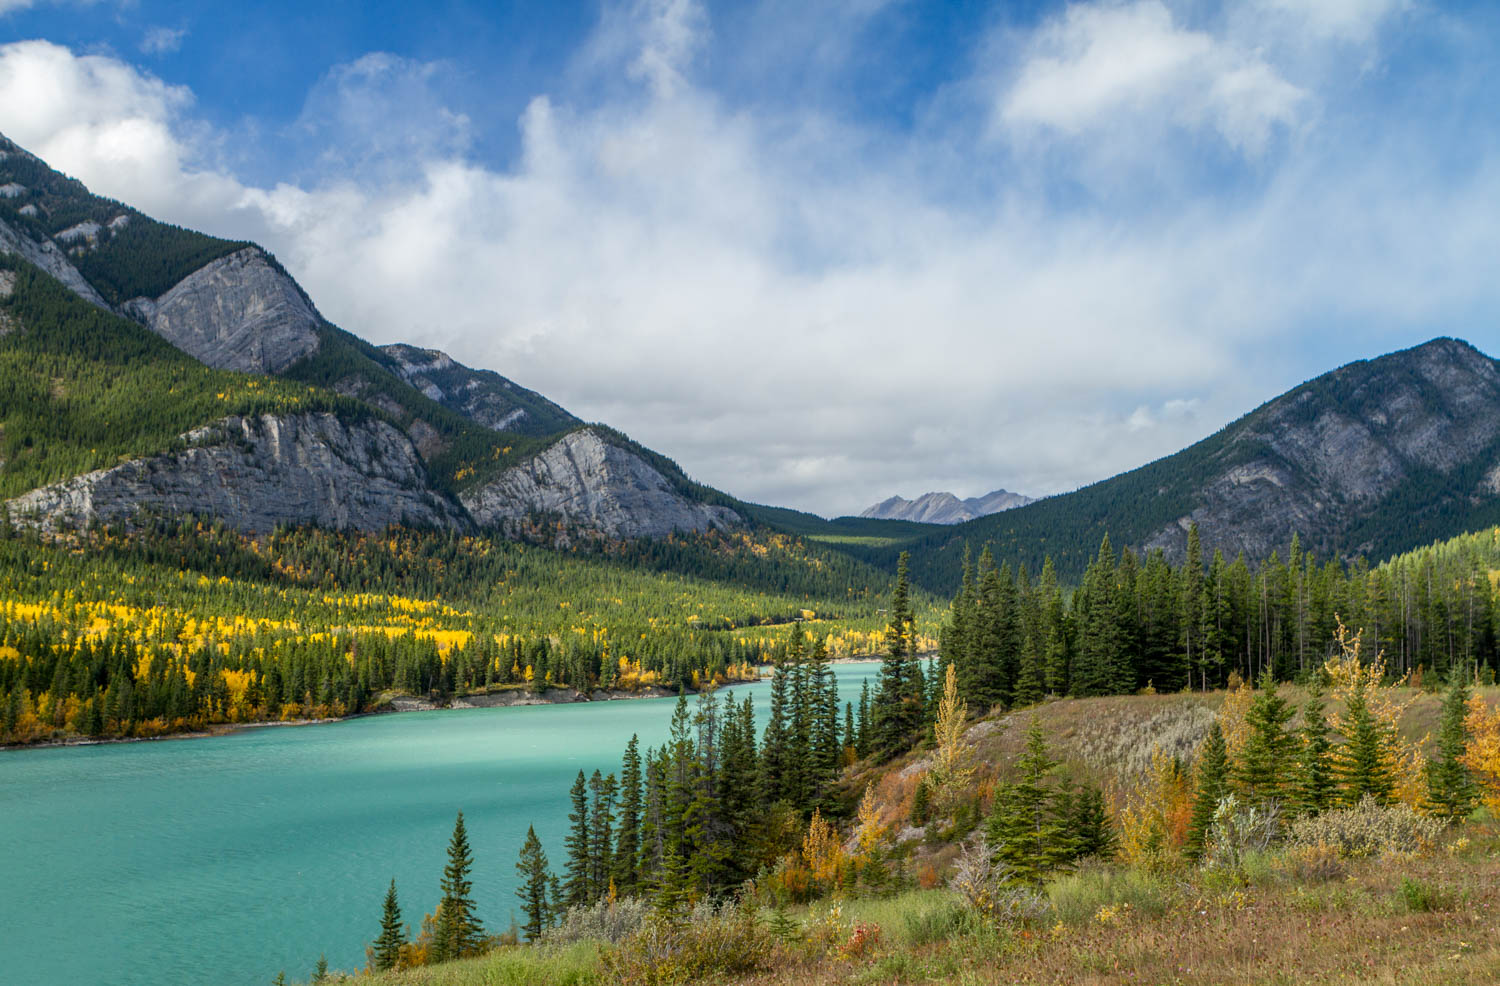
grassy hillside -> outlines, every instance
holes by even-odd
[[[354,420],[375,413],[365,406],[330,392],[269,378],[210,369],[132,321],[102,311],[76,297],[56,281],[17,258],[0,255],[0,270],[15,277],[11,294],[0,298],[0,493],[0,498],[172,447],[185,432],[228,415],[328,410]]]
[[[1019,886],[1003,891],[987,914],[950,886],[960,848],[946,822],[912,827],[913,793],[932,762],[932,751],[920,750],[889,765],[857,767],[846,779],[851,790],[874,789],[891,847],[882,858],[886,875],[877,887],[858,884],[808,903],[778,901],[762,887],[737,906],[718,911],[699,907],[678,931],[665,930],[628,902],[563,925],[538,946],[504,946],[478,958],[359,978],[375,986],[478,986],[482,984],[641,984],[711,982],[726,984],[1024,983],[1102,986],[1131,982],[1217,986],[1314,982],[1482,984],[1500,973],[1500,824],[1483,813],[1415,853],[1349,858],[1283,841],[1268,851],[1251,852],[1234,865],[1195,865],[1165,856],[1143,863],[1124,836],[1113,861],[1091,859],[1055,873],[1035,889]],[[1224,692],[1061,701],[970,725],[966,738],[978,772],[969,785],[986,808],[1011,779],[1031,721],[1040,721],[1062,773],[1080,782],[1107,784],[1114,813],[1149,811],[1166,763],[1186,764],[1216,713],[1228,724],[1244,714],[1238,699]],[[1435,726],[1438,696],[1395,688],[1388,697],[1409,705],[1399,723],[1404,739],[1418,743]],[[1500,695],[1490,687],[1484,697],[1492,705]]]

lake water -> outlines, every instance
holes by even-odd
[[[10,986],[189,986],[267,986],[283,968],[291,979],[306,980],[323,951],[335,970],[362,967],[365,944],[377,935],[385,887],[395,877],[405,920],[414,927],[435,904],[455,812],[463,809],[475,860],[473,879],[479,914],[490,930],[505,929],[517,911],[515,861],[528,824],[534,824],[555,869],[562,869],[569,788],[578,771],[618,771],[621,751],[633,732],[645,747],[665,740],[674,699],[389,714],[312,727],[258,729],[212,738],[0,753],[0,982]],[[877,662],[836,665],[842,701],[857,701],[862,678],[875,687]],[[768,683],[736,687],[735,696],[753,695],[760,728],[768,707]]]

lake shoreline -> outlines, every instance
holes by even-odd
[[[633,700],[674,697],[676,693],[670,689],[654,686],[637,691],[598,689],[586,696],[572,688],[554,687],[540,693],[514,688],[493,692],[456,696],[446,706],[410,695],[392,695],[381,708],[346,716],[213,724],[209,728],[147,737],[70,737],[25,744],[0,745],[0,753],[16,751],[215,738],[253,729],[326,725],[379,715],[390,715],[416,711],[447,711],[480,708],[517,707]],[[841,657],[830,660],[830,664],[841,665],[878,662],[879,657]],[[735,681],[719,687],[729,690],[737,686],[754,684],[765,677],[751,681]],[[772,666],[766,665],[761,670],[768,673]]]

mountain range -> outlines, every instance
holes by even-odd
[[[964,522],[1034,502],[1033,498],[999,489],[980,497],[961,499],[951,492],[928,492],[911,501],[896,495],[868,508],[858,515],[862,518],[911,521],[922,523],[949,525]]]
[[[1381,556],[1500,520],[1500,367],[1466,342],[1446,338],[1332,371],[1282,395],[1181,452],[1076,491],[1031,502],[1002,490],[968,501],[946,493],[887,500],[856,518],[825,519],[799,511],[754,505],[692,481],[675,463],[603,424],[587,423],[552,401],[490,370],[467,367],[438,351],[407,345],[376,346],[325,319],[301,285],[263,248],[161,223],[124,204],[97,195],[0,137],[0,501],[12,521],[50,529],[129,521],[141,512],[207,515],[246,532],[304,523],[374,531],[396,523],[565,544],[764,527],[812,539],[890,570],[899,551],[910,551],[913,579],[940,592],[953,588],[965,546],[1036,571],[1050,555],[1064,578],[1076,578],[1109,533],[1115,547],[1182,557],[1195,524],[1207,552],[1244,553],[1253,563],[1287,547],[1294,534],[1321,557]]]

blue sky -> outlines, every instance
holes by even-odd
[[[167,220],[262,242],[287,264],[331,320],[372,340],[430,345],[503,373],[678,459],[694,476],[743,496],[832,514],[856,510],[893,493],[1066,490],[1174,451],[1300,381],[1346,362],[1451,334],[1500,355],[1500,113],[1500,16],[1492,5],[1393,0],[1087,0],[1075,4],[637,0],[580,4],[364,3],[212,5],[101,0],[0,0],[0,131],[93,186]]]

